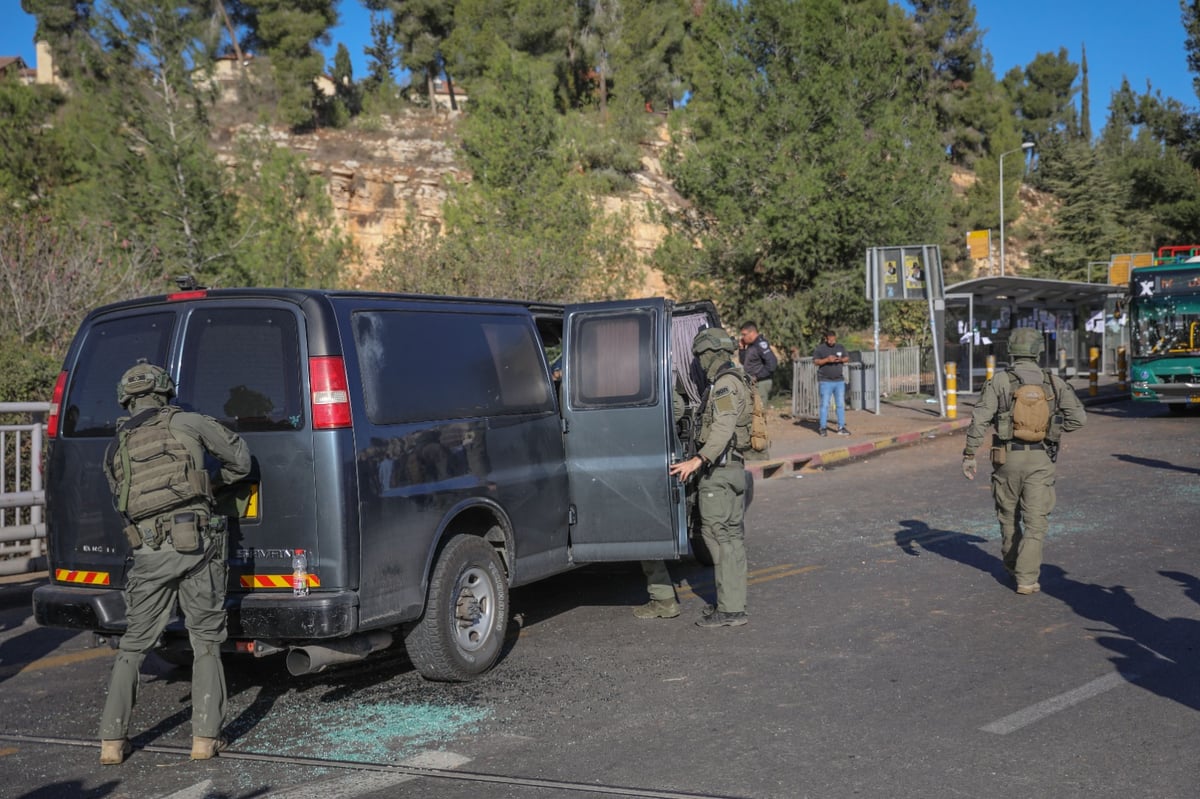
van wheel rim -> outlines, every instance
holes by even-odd
[[[455,636],[458,647],[466,651],[476,651],[487,643],[493,624],[495,612],[495,590],[487,573],[482,568],[470,568],[463,573],[458,582],[457,599],[454,611]]]

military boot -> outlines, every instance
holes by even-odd
[[[731,626],[740,626],[748,623],[748,615],[745,611],[737,612],[724,612],[719,610],[715,610],[711,614],[703,616],[696,622],[696,625],[703,628],[711,628]]]
[[[191,760],[206,760],[215,757],[218,753],[226,748],[227,743],[223,738],[193,737],[193,744],[190,757]]]
[[[105,765],[117,765],[123,763],[124,759],[132,752],[132,746],[127,739],[116,739],[112,740],[101,740],[100,764]]]
[[[663,618],[665,619],[674,618],[680,615],[680,609],[676,600],[652,600],[646,604],[633,609],[634,616],[640,619],[646,619]]]
[[[1016,589],[1016,593],[1022,595],[1029,595],[1040,592],[1040,584],[1036,582],[1035,583],[1024,585],[1018,585]]]

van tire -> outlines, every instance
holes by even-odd
[[[498,554],[490,544],[477,536],[457,535],[451,539],[442,551],[431,573],[424,612],[420,619],[405,628],[405,645],[410,661],[424,679],[436,681],[467,681],[487,671],[497,660],[501,652],[508,619],[509,603],[507,580]]]

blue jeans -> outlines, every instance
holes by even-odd
[[[830,399],[832,397],[836,403],[836,413],[839,430],[845,427],[845,383],[842,379],[834,381],[819,381],[820,408],[819,413],[819,430],[826,429]]]

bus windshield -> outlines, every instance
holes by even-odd
[[[1131,347],[1133,357],[1159,357],[1171,355],[1195,355],[1200,348],[1200,292],[1194,295],[1160,295],[1148,298],[1134,297],[1132,312]]]

